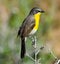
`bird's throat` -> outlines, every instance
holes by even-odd
[[[34,29],[37,30],[39,26],[40,19],[41,13],[38,13],[34,15],[35,21],[35,25]]]

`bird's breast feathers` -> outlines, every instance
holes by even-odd
[[[35,25],[33,29],[30,33],[30,35],[35,33],[37,30],[39,26],[40,17],[41,13],[38,13],[34,15],[35,21]]]

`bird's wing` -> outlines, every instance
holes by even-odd
[[[21,35],[19,36],[24,36],[24,37],[28,36],[31,31],[35,25],[34,17],[32,16],[28,16],[23,22],[18,32],[18,36]]]

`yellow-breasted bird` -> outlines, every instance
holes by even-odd
[[[19,29],[18,34],[19,37],[20,35],[21,39],[21,59],[24,58],[26,52],[25,43],[25,38],[29,36],[32,36],[34,33],[35,35],[35,33],[38,29],[40,21],[41,14],[44,12],[43,10],[37,7],[34,7],[30,12],[29,14],[24,20],[22,24]]]

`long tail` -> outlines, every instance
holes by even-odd
[[[21,36],[21,59],[23,59],[25,55],[26,50],[25,47],[25,38],[22,38]]]

